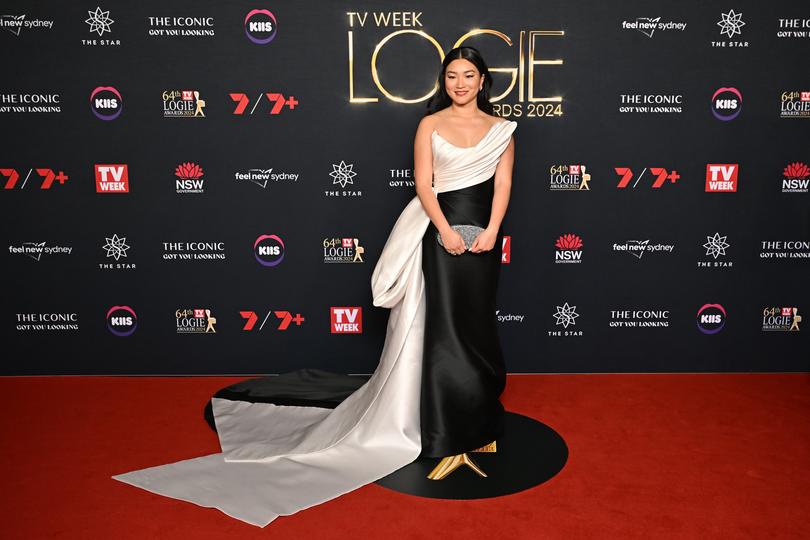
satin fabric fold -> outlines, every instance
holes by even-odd
[[[385,340],[378,367],[370,379],[333,409],[237,401],[215,397],[211,402],[222,452],[117,475],[113,479],[159,494],[217,509],[234,518],[262,527],[281,515],[288,515],[331,499],[387,475],[416,459],[421,451],[419,407],[425,324],[425,284],[422,268],[421,240],[430,221],[416,195],[402,212],[393,227],[372,274],[371,284],[374,306],[390,308]],[[470,187],[491,177],[517,123],[508,121],[494,125],[476,147],[458,148],[432,135],[434,193]]]

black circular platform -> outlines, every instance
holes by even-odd
[[[426,478],[441,458],[421,458],[376,482],[380,485],[392,490],[422,497],[448,499],[476,499],[496,497],[522,491],[548,481],[561,471],[567,462],[568,448],[561,436],[549,426],[523,415],[506,412],[504,435],[497,440],[497,453],[468,453],[472,460],[488,475],[482,478],[465,464],[440,481]]]

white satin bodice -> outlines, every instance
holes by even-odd
[[[509,144],[510,138],[517,125],[516,121],[500,121],[493,125],[484,137],[473,147],[458,147],[448,142],[435,129],[431,134],[434,192],[439,193],[458,189],[479,183],[493,176],[503,152]]]

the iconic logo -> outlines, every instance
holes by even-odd
[[[779,28],[777,35],[778,38],[807,38],[810,34],[810,18],[806,18],[802,19],[798,18],[793,18],[789,19],[785,18],[778,18]]]
[[[636,176],[631,168],[625,167],[617,167],[613,169],[620,178],[616,188],[621,189],[625,189],[635,177],[632,187],[634,190],[649,169],[646,167]],[[670,173],[667,169],[658,167],[650,167],[649,170],[654,179],[651,187],[654,189],[660,189],[666,182],[674,184],[681,178],[677,171],[673,170]]]
[[[16,318],[17,322],[16,331],[75,331],[79,330],[78,314],[74,312],[50,312],[46,313],[16,313]]]
[[[170,90],[162,92],[164,118],[184,118],[205,117],[204,110],[206,104],[205,100],[200,98],[200,92],[197,90]]]
[[[270,181],[276,182],[290,180],[296,182],[301,174],[282,172],[274,173],[272,168],[265,169],[253,168],[246,171],[248,172],[237,172],[233,174],[237,181],[245,181],[253,183],[265,189]]]
[[[323,242],[324,258],[324,263],[360,263],[364,262],[362,256],[365,250],[359,243],[359,239],[355,238],[325,238]]]
[[[96,164],[94,167],[95,173],[96,193],[129,193],[129,187],[128,169],[126,164]]]
[[[510,264],[511,260],[511,236],[504,235],[503,238],[502,245],[501,264]]]
[[[738,180],[739,164],[707,164],[706,168],[705,187],[705,192],[737,192]]]
[[[760,258],[767,259],[810,259],[810,241],[790,240],[779,240],[775,241],[761,241],[761,245]]]
[[[250,41],[256,44],[262,45],[270,43],[276,37],[277,31],[277,20],[273,13],[265,9],[252,9],[246,16],[244,20],[245,34]]]
[[[725,325],[727,316],[726,311],[721,304],[705,304],[698,309],[696,322],[698,329],[705,334],[715,334],[721,331]]]
[[[661,22],[661,17],[651,18],[638,17],[633,21],[622,21],[622,29],[634,30],[638,31],[650,38],[652,38],[656,30],[662,32],[671,30],[682,31],[686,29],[686,23],[669,21],[665,22]]]
[[[619,94],[620,99],[619,112],[624,113],[659,114],[666,114],[679,113],[683,112],[683,94]]]
[[[613,243],[613,251],[629,253],[640,260],[645,253],[658,253],[662,252],[667,253],[672,253],[674,249],[674,244],[652,244],[649,239],[645,240],[629,240],[621,244]]]
[[[195,163],[189,162],[185,162],[177,166],[174,175],[178,178],[175,182],[176,192],[181,194],[186,193],[204,193],[203,182],[203,176],[204,172],[202,168]]]
[[[13,113],[17,114],[32,113],[40,114],[45,113],[61,113],[61,94],[55,93],[8,93],[0,92],[0,113]]]
[[[176,327],[177,333],[188,334],[195,334],[216,333],[215,327],[217,319],[212,316],[212,311],[208,309],[195,308],[197,309],[180,309],[176,310]]]
[[[579,236],[572,234],[565,234],[557,239],[555,245],[557,249],[555,255],[555,263],[560,263],[573,264],[582,262],[582,252],[583,242]]]
[[[13,255],[24,255],[36,261],[40,261],[43,255],[49,256],[54,255],[70,255],[73,249],[71,246],[49,245],[45,242],[23,242],[21,246],[9,246],[9,252]]]
[[[106,315],[107,327],[110,332],[117,336],[125,337],[133,334],[137,328],[137,316],[134,310],[128,306],[113,306],[108,311]]]
[[[358,175],[353,169],[354,165],[342,161],[338,164],[332,164],[332,171],[328,174],[333,178],[332,186],[339,185],[343,190],[325,190],[324,194],[328,197],[351,196],[362,196],[362,191],[351,189],[345,189],[348,184],[354,185],[354,177]]]
[[[330,330],[332,334],[362,333],[362,307],[358,306],[350,307],[333,307],[330,308]]]
[[[23,14],[24,15],[0,15],[0,28],[4,29],[18,37],[22,29],[40,29],[45,28],[49,30],[53,28],[53,20],[36,19],[26,19],[27,15]]]
[[[276,235],[261,235],[254,241],[254,254],[256,259],[262,266],[271,267],[276,266],[282,262],[286,253],[286,248],[282,239]]]
[[[123,100],[121,95],[116,88],[109,86],[99,86],[92,90],[90,97],[90,102],[91,110],[96,117],[105,121],[113,121],[121,115],[123,108]]]
[[[550,182],[549,186],[551,191],[567,191],[590,190],[589,183],[591,179],[591,175],[587,173],[585,165],[578,164],[576,165],[555,165],[550,168]]]
[[[186,241],[182,242],[163,242],[163,260],[176,260],[185,261],[192,260],[196,261],[209,260],[226,260],[225,246],[224,242],[218,241]]]
[[[783,170],[782,193],[807,193],[810,182],[810,167],[803,163],[799,162],[789,163]]]
[[[741,111],[743,98],[739,90],[732,87],[724,87],[716,90],[713,94],[711,100],[711,109],[714,116],[721,121],[730,121],[738,117]]]
[[[267,311],[257,331],[262,331],[270,316],[274,315],[278,321],[276,329],[282,331],[286,331],[292,322],[297,326],[301,326],[305,319],[299,312],[293,316],[290,311],[284,310],[271,310]],[[243,327],[243,331],[253,331],[259,318],[255,311],[240,311],[240,316],[245,319],[245,323]]]
[[[299,103],[295,96],[285,97],[282,93],[268,92],[259,95],[247,115],[253,115],[259,104],[264,101],[262,98],[266,98],[271,105],[268,112],[269,115],[276,115],[280,114],[285,106],[290,110],[294,110]],[[250,98],[245,93],[230,93],[229,95],[232,101],[236,103],[233,113],[235,115],[244,115],[246,110],[250,104]]]
[[[795,90],[782,92],[781,97],[781,101],[780,118],[810,118],[810,91],[797,91]]]
[[[799,325],[803,317],[798,314],[798,307],[767,307],[763,309],[762,326],[762,331],[800,331]]]
[[[214,26],[214,17],[172,16],[163,16],[153,17],[147,17],[149,27],[148,36],[175,37],[214,37],[215,33]]]
[[[609,326],[615,328],[641,328],[664,327],[669,327],[670,310],[660,309],[622,309],[620,310],[611,310]]]
[[[19,185],[19,189],[24,189],[34,170],[42,179],[38,189],[46,190],[50,189],[55,181],[62,185],[70,178],[61,170],[56,174],[50,168],[37,168],[35,169],[29,169],[25,175],[23,182]],[[21,175],[16,169],[6,168],[0,168],[0,174],[7,179],[3,188],[8,190],[17,188]]]

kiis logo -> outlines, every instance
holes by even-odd
[[[655,178],[651,187],[654,189],[660,189],[667,181],[674,184],[681,178],[675,170],[668,172],[666,168],[650,167],[649,170]],[[632,169],[624,167],[618,167],[613,170],[619,175],[620,179],[617,185],[617,189],[623,189],[627,187],[631,180],[635,179],[631,188],[635,188],[649,168],[645,167],[637,177],[634,174]]]
[[[61,171],[55,175],[52,169],[44,168],[37,168],[35,169],[29,169],[25,176],[24,180],[18,189],[24,189],[31,175],[35,170],[42,179],[39,189],[45,190],[50,189],[55,180],[62,186],[70,178]],[[3,189],[15,189],[21,176],[16,169],[4,168],[0,168],[0,175],[8,178]]]
[[[276,37],[277,31],[277,21],[273,13],[265,9],[254,9],[247,14],[244,21],[245,33],[249,40],[256,44],[263,45],[269,43]]]
[[[501,264],[509,264],[511,261],[511,236],[504,235],[502,245]]]
[[[129,193],[128,169],[126,164],[95,164],[96,193]]]
[[[790,164],[783,170],[782,193],[807,193],[810,181],[810,169],[805,163],[795,162]]]
[[[285,105],[290,110],[294,110],[299,103],[293,95],[287,98],[281,93],[265,93],[259,95],[247,115],[252,115],[262,100],[265,96],[272,106],[271,106],[268,114],[273,115],[279,115]],[[243,115],[245,111],[250,103],[250,99],[245,93],[229,93],[230,98],[237,104],[233,112],[234,115]]]
[[[283,261],[286,251],[284,243],[280,237],[276,235],[260,235],[254,243],[254,254],[257,261],[263,266],[272,267],[276,266]]]
[[[330,307],[330,329],[333,334],[337,333],[341,334],[350,333],[362,333],[362,307]]]
[[[262,320],[261,324],[258,328],[258,331],[262,331],[272,313],[279,321],[276,329],[282,331],[287,330],[290,324],[294,322],[299,327],[306,319],[298,312],[294,317],[289,311],[283,310],[269,310]],[[243,327],[243,331],[253,331],[255,326],[258,321],[258,315],[253,311],[240,311],[240,316],[245,319],[245,323]]]
[[[721,331],[725,324],[727,315],[725,310],[721,304],[705,304],[697,311],[697,326],[699,330],[705,334],[715,334]]]
[[[123,100],[121,94],[113,87],[108,87],[98,87],[93,90],[90,95],[90,100],[91,110],[96,117],[105,121],[113,121],[121,115],[123,108]]]
[[[117,336],[125,337],[133,334],[137,328],[137,317],[133,309],[128,306],[113,306],[108,311],[106,316],[107,326],[110,332]]]
[[[721,121],[730,121],[736,118],[740,114],[742,106],[742,97],[740,91],[735,88],[727,88],[723,87],[715,91],[711,99],[711,109],[714,116]]]
[[[204,173],[202,167],[193,162],[186,162],[177,166],[174,174],[179,179],[175,181],[177,193],[204,193],[203,184],[204,180],[202,178]]]
[[[559,263],[576,264],[581,263],[583,242],[579,236],[572,234],[565,234],[557,239],[555,245],[557,249],[555,256],[555,263]]]
[[[707,164],[706,172],[705,189],[706,192],[737,192],[739,164]]]

